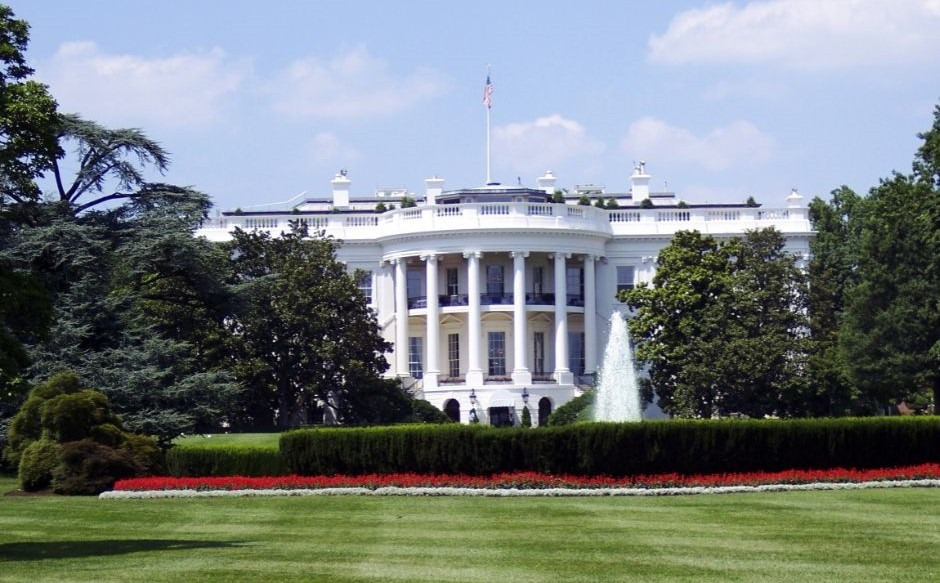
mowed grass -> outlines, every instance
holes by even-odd
[[[405,581],[439,582],[738,581],[853,581],[940,581],[940,489],[894,489],[886,490],[717,495],[660,498],[538,499],[315,497],[125,500],[53,497],[0,497],[0,581],[190,582]],[[8,478],[0,483],[0,492],[16,486]]]
[[[236,433],[232,434],[200,434],[181,437],[174,440],[174,444],[182,446],[217,447],[248,446],[278,449],[281,433]]]

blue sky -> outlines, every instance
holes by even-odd
[[[32,25],[28,59],[65,110],[112,127],[140,127],[172,153],[173,163],[164,181],[202,189],[223,209],[286,200],[301,192],[326,197],[334,173],[347,168],[354,196],[371,194],[377,187],[402,187],[423,194],[425,177],[441,176],[447,189],[481,185],[485,180],[485,110],[481,102],[487,64],[492,65],[493,180],[532,185],[549,168],[567,189],[579,184],[604,184],[609,191],[626,191],[634,160],[645,160],[656,190],[667,187],[689,202],[739,202],[750,196],[769,206],[781,205],[793,186],[805,196],[823,195],[843,184],[863,193],[894,170],[908,172],[920,133],[930,126],[940,90],[940,0],[778,0],[739,2],[526,2],[357,1],[281,2],[144,0],[10,1],[10,6]]]

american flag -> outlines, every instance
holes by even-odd
[[[483,97],[483,104],[486,108],[490,109],[492,106],[492,102],[493,86],[488,73],[486,80]]]

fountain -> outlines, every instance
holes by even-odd
[[[632,349],[626,322],[620,312],[614,310],[610,322],[610,331],[600,370],[594,407],[594,420],[599,421],[639,421],[642,417],[642,411]]]

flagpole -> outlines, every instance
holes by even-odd
[[[491,114],[490,109],[488,106],[486,109],[486,185],[490,184],[491,180],[491,136],[490,132],[491,122]]]
[[[487,64],[487,72],[486,83],[484,89],[483,103],[486,110],[486,183],[488,186],[491,182],[491,117],[492,95],[493,89],[490,77],[491,67]]]

